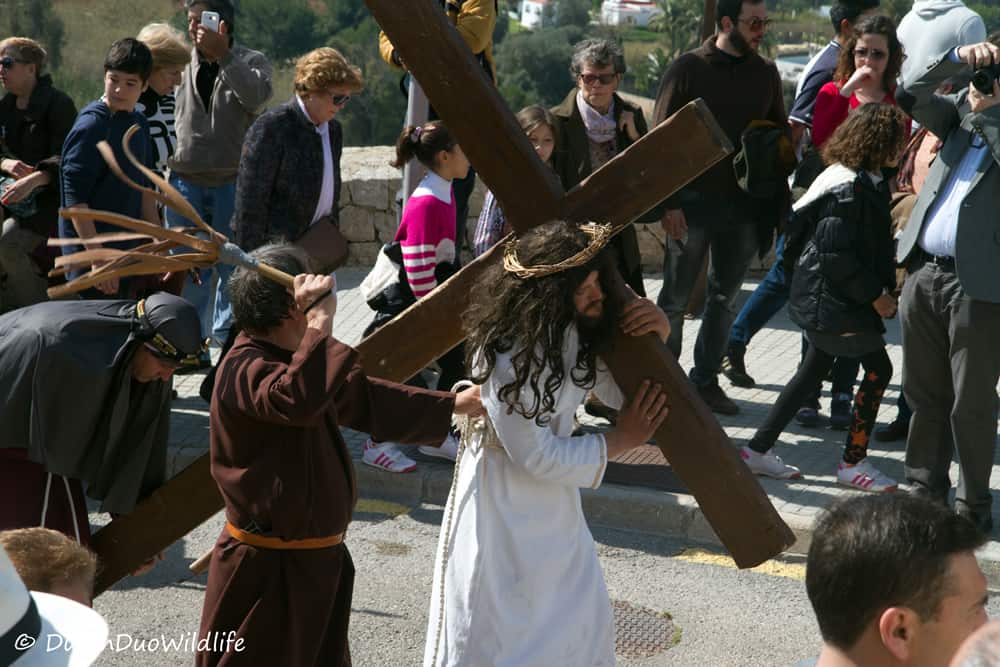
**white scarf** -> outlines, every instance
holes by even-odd
[[[614,118],[614,101],[613,97],[606,114],[602,114],[589,105],[584,98],[582,91],[578,90],[576,98],[576,102],[584,124],[588,138],[595,143],[603,143],[616,139],[617,125]]]

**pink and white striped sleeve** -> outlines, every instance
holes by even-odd
[[[400,240],[404,267],[409,285],[416,299],[420,299],[437,286],[435,271],[439,258],[439,245],[449,238],[446,221],[447,206],[431,196],[410,198],[404,215],[405,237]]]

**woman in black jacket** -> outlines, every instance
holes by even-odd
[[[0,42],[0,83],[7,92],[0,101],[0,221],[11,216],[18,226],[37,235],[39,244],[33,255],[41,272],[47,272],[59,252],[58,248],[48,249],[43,242],[46,238],[58,236],[59,180],[60,155],[63,143],[76,118],[77,110],[69,96],[55,88],[50,75],[43,73],[48,54],[35,40],[12,36]]]
[[[341,192],[340,161],[343,144],[341,126],[334,118],[355,93],[364,88],[361,70],[352,65],[335,49],[323,47],[306,54],[297,61],[294,82],[295,95],[290,101],[260,116],[249,129],[244,141],[236,185],[235,208],[231,224],[237,244],[248,251],[275,240],[295,241],[313,224],[339,224],[339,200]]]
[[[892,318],[896,313],[894,263],[888,188],[881,168],[894,166],[906,144],[906,117],[898,108],[885,104],[866,104],[853,111],[824,146],[823,157],[828,166],[795,205],[786,235],[785,270],[791,277],[790,316],[802,328],[811,345],[795,376],[785,387],[757,433],[741,451],[742,458],[755,474],[787,479],[801,477],[800,471],[771,452],[773,445],[806,396],[829,371],[835,357],[856,357],[864,367],[864,378],[856,395],[842,462],[837,466],[838,483],[873,492],[894,491],[898,484],[875,468],[867,459],[867,446],[882,395],[892,376],[892,365],[885,348],[883,318]]]

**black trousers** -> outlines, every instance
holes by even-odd
[[[835,358],[811,344],[795,375],[784,388],[759,429],[749,443],[749,447],[758,453],[765,453],[770,449],[806,398],[831,369]],[[892,376],[892,365],[884,346],[859,358],[865,370],[864,377],[855,396],[852,412],[852,419],[845,446],[844,459],[847,463],[856,463],[866,456],[868,443],[875,421],[882,396]]]

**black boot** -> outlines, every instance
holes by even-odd
[[[735,386],[745,388],[751,388],[755,386],[756,382],[747,372],[745,364],[745,348],[740,348],[730,347],[722,361],[721,371],[729,380]]]
[[[875,440],[882,442],[888,442],[907,439],[909,427],[909,420],[902,419],[897,416],[895,420],[889,424],[876,428],[873,434]]]

